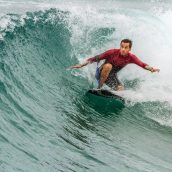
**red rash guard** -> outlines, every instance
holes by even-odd
[[[131,63],[133,63],[143,68],[145,68],[145,66],[149,66],[145,63],[144,63],[137,57],[133,54],[130,53],[126,56],[122,56],[120,53],[120,49],[111,49],[97,56],[87,59],[87,61],[92,62],[90,63],[95,62],[101,60],[107,59],[105,60],[110,63],[116,67],[121,68],[122,68],[128,64]]]

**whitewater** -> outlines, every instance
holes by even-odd
[[[26,1],[20,0],[4,1],[0,0],[0,7],[0,172],[33,172],[37,171],[46,172],[68,171],[95,172],[172,172],[172,166],[172,83],[171,79],[172,49],[172,23],[172,5],[170,1],[164,0],[127,0],[123,1],[115,0],[104,1],[78,0],[48,0]],[[94,77],[96,64],[92,64],[78,70],[69,70],[68,67],[77,63],[82,63],[87,58],[94,56],[112,48],[119,48],[120,41],[125,38],[130,38],[133,42],[132,53],[136,54],[140,59],[151,66],[160,68],[160,73],[151,73],[131,63],[119,72],[118,77],[126,87],[125,91],[117,93],[125,98],[126,102],[123,108],[104,106],[100,101],[94,107],[85,95],[88,89],[98,86]]]

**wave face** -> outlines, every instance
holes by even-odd
[[[172,42],[170,38],[172,27],[170,22],[172,18],[171,3],[166,1],[127,1],[123,2],[110,0],[107,4],[103,1],[67,1],[63,4],[59,1],[46,1],[28,1],[27,7],[23,1],[0,1],[0,109],[0,171],[5,172],[65,171],[109,171],[120,171],[133,172],[148,171],[155,172],[159,171],[168,172],[172,170],[171,154],[172,144],[172,94],[171,67]],[[67,70],[69,66],[82,61],[87,57],[91,57],[108,49],[119,46],[120,40],[127,37],[132,39],[134,44],[132,51],[136,54],[145,62],[161,69],[160,74],[152,74],[133,65],[129,65],[119,73],[119,77],[126,87],[126,91],[119,93],[127,100],[124,108],[104,106],[99,102],[101,106],[93,106],[92,100],[88,100],[85,94],[88,89],[96,86],[94,76],[95,64],[90,65],[82,70]]]

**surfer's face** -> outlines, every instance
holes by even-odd
[[[120,47],[120,53],[123,57],[124,56],[128,55],[129,51],[131,50],[130,45],[131,44],[127,43],[121,42]]]

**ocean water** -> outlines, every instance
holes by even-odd
[[[106,1],[84,0],[39,0],[35,1],[11,0],[2,0],[0,4],[0,172],[33,172],[37,171],[44,172],[68,172],[72,171],[83,172],[172,172],[172,83],[171,79],[172,49],[172,42],[171,38],[172,32],[172,6],[171,1],[163,0],[110,0]],[[145,62],[152,66],[160,68],[160,73],[151,73],[142,69],[135,65],[129,65],[119,73],[120,80],[125,84],[126,90],[117,94],[124,97],[126,102],[124,107],[108,106],[99,101],[93,105],[92,100],[88,100],[85,94],[88,89],[96,86],[94,75],[96,64],[92,64],[79,70],[67,70],[69,66],[81,62],[86,58],[94,56],[110,48],[119,47],[120,39],[129,38],[133,40],[132,52],[138,56]]]

